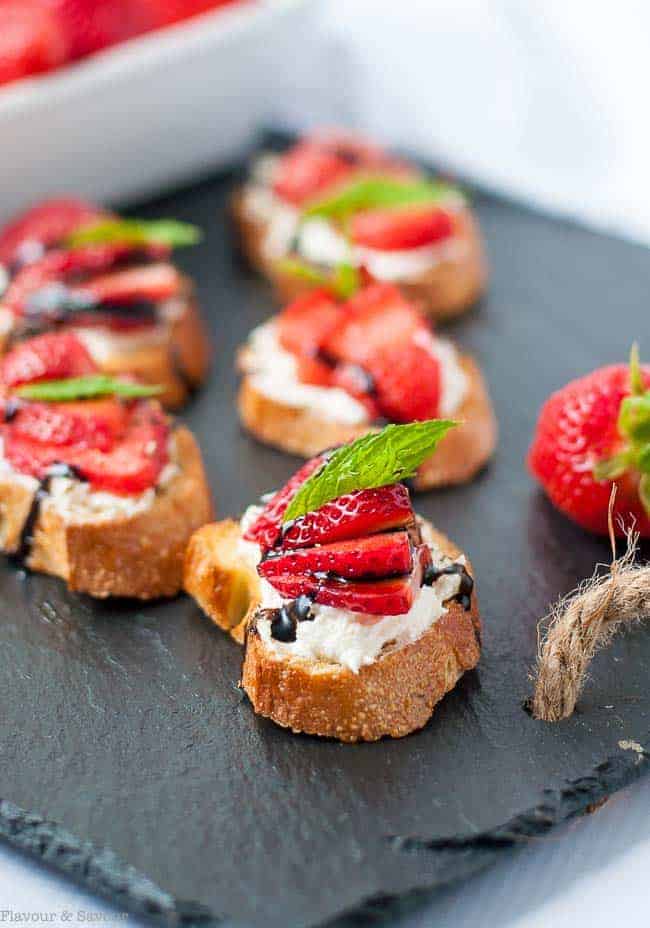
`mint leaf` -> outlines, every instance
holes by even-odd
[[[414,476],[418,467],[435,449],[440,439],[457,423],[450,420],[429,420],[400,425],[390,424],[378,433],[371,433],[337,449],[329,458],[326,463],[303,483],[285,511],[283,521],[289,521],[319,508],[334,499],[357,490],[377,488]]]
[[[459,195],[459,191],[450,185],[436,181],[408,181],[385,177],[370,177],[354,181],[333,195],[311,204],[303,213],[304,218],[317,217],[332,219],[344,219],[361,210],[376,208],[395,207],[440,202],[451,194]]]
[[[196,226],[171,219],[149,221],[134,219],[106,219],[84,227],[71,234],[65,241],[69,248],[95,244],[118,243],[125,243],[137,245],[160,244],[175,247],[183,247],[197,244],[201,239],[201,232]]]
[[[113,395],[131,398],[154,396],[162,391],[162,387],[142,384],[117,379],[107,375],[97,374],[59,380],[52,380],[29,384],[18,387],[14,392],[19,396],[25,399],[48,402],[63,402],[93,398],[106,395]]]
[[[276,269],[280,272],[304,281],[316,287],[322,287],[331,291],[333,295],[342,300],[348,299],[360,288],[360,276],[357,268],[349,264],[342,264],[338,266],[334,274],[329,274],[299,260],[291,258],[287,258],[276,262]]]

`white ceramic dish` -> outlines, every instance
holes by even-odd
[[[291,59],[291,47],[303,30],[314,0],[261,0],[237,4],[126,43],[56,73],[0,88],[0,220],[44,196],[72,191],[102,201],[125,202],[229,162],[244,149],[267,114],[275,81]]]

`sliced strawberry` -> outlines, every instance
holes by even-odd
[[[88,294],[99,303],[130,303],[140,301],[158,302],[168,299],[177,294],[180,287],[180,276],[175,267],[166,263],[159,263],[137,267],[96,277],[84,284],[78,289]]]
[[[363,366],[368,358],[376,354],[378,350],[411,340],[414,334],[420,331],[430,331],[428,324],[413,305],[407,301],[396,287],[390,284],[374,284],[363,289],[345,304],[346,312],[342,322],[324,343],[324,351],[332,357]]]
[[[66,34],[68,43],[70,60],[76,60],[111,46],[130,37],[130,32],[128,28],[130,0],[47,0],[49,7],[53,10]]]
[[[0,6],[0,20],[2,27],[0,31],[0,85],[54,69],[65,63],[68,53],[68,46],[64,32],[56,17],[43,0],[4,0]]]
[[[312,573],[317,572],[347,578],[384,577],[410,573],[413,563],[411,543],[407,532],[396,532],[375,535],[311,548],[273,551],[259,564],[259,573],[268,579],[282,575]]]
[[[144,248],[133,244],[111,243],[112,244],[91,245],[69,250],[55,250],[48,253],[40,260],[23,268],[13,279],[4,297],[4,301],[15,313],[23,313],[28,307],[29,297],[53,282],[60,284],[65,283],[69,285],[80,284],[91,275],[106,272],[124,263],[142,257],[146,259],[164,257],[169,252],[165,246],[148,246]]]
[[[127,427],[129,415],[126,405],[113,397],[94,400],[60,403],[50,403],[30,402],[20,406],[11,421],[11,430],[15,437],[44,444],[62,446],[76,445],[108,451]]]
[[[275,493],[266,505],[257,519],[247,530],[243,535],[246,540],[257,542],[264,551],[273,547],[279,539],[282,525],[282,518],[289,503],[303,482],[323,464],[326,459],[324,455],[318,455],[305,463],[293,476],[282,489]]]
[[[328,502],[319,509],[308,513],[291,522],[285,524],[280,537],[275,540],[284,549],[299,548],[356,538],[370,534],[413,525],[414,517],[408,491],[402,484],[394,484],[380,488],[355,491]]]
[[[363,368],[358,365],[345,363],[336,366],[330,374],[330,385],[338,387],[344,390],[365,407],[369,418],[373,420],[379,418],[381,414],[380,408],[375,398],[375,386],[373,377]]]
[[[64,462],[77,470],[93,489],[124,495],[139,494],[155,484],[168,460],[167,447],[169,428],[163,413],[151,402],[139,402],[134,405],[124,432],[108,450],[87,446],[85,441],[65,447],[24,438],[13,429],[11,423],[3,427],[4,449],[6,457],[18,471],[42,478],[52,464]]]
[[[352,217],[350,225],[350,232],[353,242],[369,248],[386,251],[407,250],[439,242],[453,235],[454,229],[453,218],[447,211],[436,206],[420,206],[398,209],[374,209],[361,212]]]
[[[408,422],[433,418],[438,415],[441,392],[441,369],[439,360],[423,347],[413,341],[385,348],[366,361],[366,366],[373,379],[377,404],[383,415],[394,422]]]
[[[23,342],[13,349],[5,356],[0,365],[0,378],[6,387],[15,387],[21,384],[47,379],[63,379],[97,372],[98,368],[85,347],[74,335],[67,333],[50,333]]]
[[[329,187],[345,179],[353,170],[353,166],[331,149],[307,140],[299,143],[280,158],[273,186],[275,193],[281,198],[295,205],[300,205]]]
[[[279,315],[277,323],[277,333],[278,339],[283,348],[298,355],[315,356],[346,315],[345,309],[325,290],[319,289],[301,296],[288,305]]]
[[[45,250],[61,243],[64,238],[84,225],[108,216],[106,212],[84,200],[69,198],[47,200],[28,210],[6,225],[0,234],[0,263],[9,265],[22,263],[22,249],[27,253],[28,246],[36,255]]]
[[[309,574],[288,575],[284,574],[268,578],[275,589],[286,599],[292,599],[300,595],[308,595],[317,603],[361,614],[360,624],[372,624],[384,615],[403,615],[410,611],[421,586],[424,567],[430,560],[430,550],[424,545],[417,549],[416,563],[411,573],[401,577],[371,581],[355,581],[319,578]]]
[[[333,370],[331,366],[314,358],[306,356],[299,356],[296,358],[297,366],[296,371],[298,379],[301,383],[317,386],[328,387],[332,385]]]

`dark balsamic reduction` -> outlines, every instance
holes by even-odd
[[[18,397],[10,396],[5,403],[4,412],[4,421],[8,423],[13,420],[24,405],[24,401]]]
[[[80,472],[73,466],[62,462],[52,464],[45,475],[40,481],[39,486],[34,494],[29,511],[22,527],[18,547],[12,557],[22,565],[30,554],[34,541],[34,534],[42,503],[49,493],[52,479],[56,477],[66,477],[83,481],[84,479]]]
[[[471,600],[474,584],[473,578],[467,571],[464,565],[459,563],[454,563],[441,567],[437,567],[430,565],[425,568],[423,579],[423,585],[430,586],[443,575],[460,575],[460,586],[458,592],[453,598],[467,611],[471,608]]]
[[[298,622],[307,621],[313,621],[314,617],[311,611],[312,600],[310,596],[304,594],[299,596],[294,600],[278,609],[272,610],[264,610],[260,617],[271,618],[271,636],[278,641],[289,643],[296,640]]]

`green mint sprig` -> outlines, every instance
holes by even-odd
[[[303,212],[303,218],[318,217],[344,221],[356,212],[377,208],[395,208],[412,205],[439,203],[452,195],[462,196],[457,188],[439,181],[414,180],[403,180],[387,177],[367,177],[353,181],[334,194],[312,203]]]
[[[638,346],[635,342],[631,348],[629,366],[630,387],[631,393],[621,401],[616,427],[623,441],[622,447],[611,457],[598,461],[593,468],[593,473],[596,480],[615,480],[628,471],[633,470],[640,474],[639,489],[639,496],[646,511],[650,516],[650,391],[645,388],[639,357]]]
[[[50,380],[27,384],[18,387],[15,391],[16,395],[29,400],[49,402],[65,402],[111,395],[129,398],[148,397],[162,393],[162,386],[146,385],[119,379],[106,375],[98,374],[70,378],[63,380]]]
[[[379,432],[366,435],[349,444],[341,446],[329,458],[324,465],[306,480],[292,499],[283,516],[283,521],[287,522],[319,508],[334,499],[357,490],[379,488],[414,476],[420,464],[433,453],[439,441],[457,423],[452,420],[429,420],[398,425],[392,423]]]
[[[136,219],[106,219],[83,227],[69,235],[65,243],[70,247],[98,244],[123,243],[137,245],[159,244],[174,247],[184,247],[197,244],[201,239],[201,231],[194,225],[171,219],[165,219],[149,221]]]
[[[348,299],[356,293],[360,286],[360,276],[358,268],[348,263],[340,264],[333,273],[327,273],[297,259],[286,258],[276,262],[276,269],[280,272],[296,278],[317,287],[322,287],[331,291],[336,298],[343,300]]]

